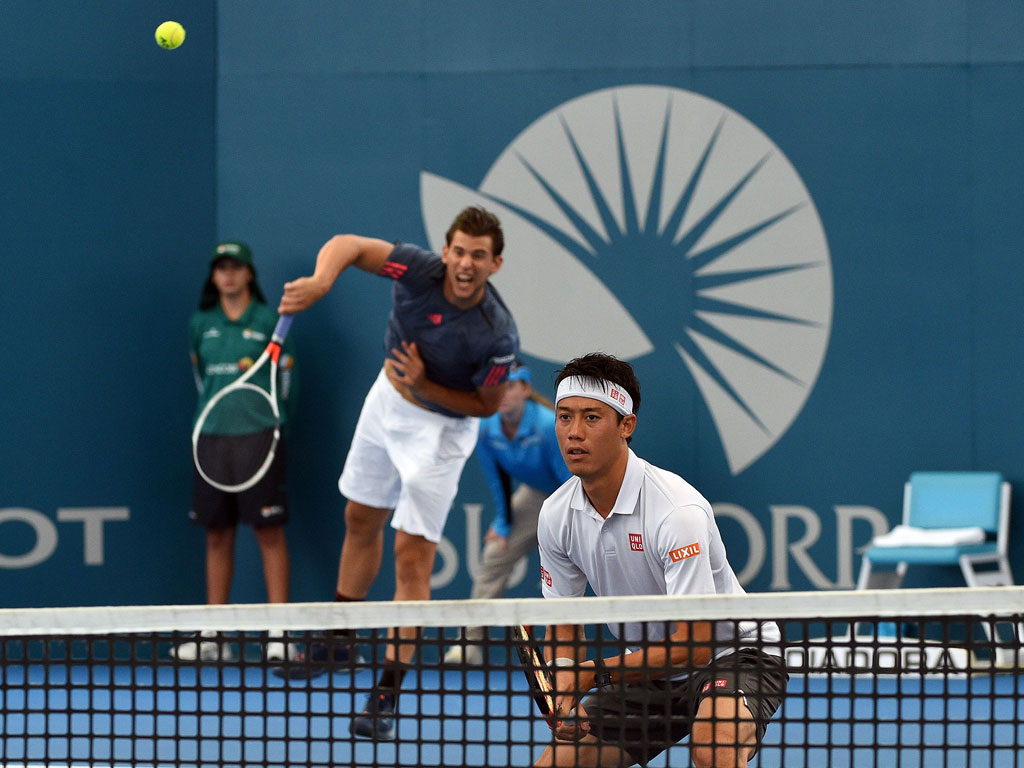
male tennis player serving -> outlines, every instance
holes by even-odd
[[[511,314],[488,279],[502,267],[503,234],[496,216],[473,206],[460,212],[450,227],[440,256],[412,245],[352,235],[337,235],[320,248],[313,276],[286,283],[279,311],[284,315],[304,310],[326,294],[341,273],[351,266],[395,280],[392,309],[386,330],[384,367],[366,397],[338,485],[347,500],[345,529],[335,599],[342,601],[364,600],[381,566],[383,527],[390,515],[395,534],[395,600],[428,600],[436,550],[465,464],[477,441],[478,418],[496,412],[505,388],[509,367],[518,352],[518,334]],[[363,713],[351,722],[354,735],[377,739],[394,739],[394,711],[402,679],[415,652],[412,642],[387,647],[387,664]],[[400,638],[414,639],[416,629],[401,629]],[[346,655],[351,650],[342,644],[335,649]],[[292,669],[300,672],[309,667],[297,664]]]
[[[631,365],[608,355],[592,354],[570,361],[556,377],[556,432],[562,454],[573,477],[543,504],[538,529],[544,597],[582,597],[588,583],[598,596],[643,595],[730,594],[743,592],[729,564],[710,504],[682,478],[639,459],[628,446],[636,426],[641,391]],[[668,628],[662,623],[622,624],[623,640],[633,653],[587,662],[585,648],[573,641],[577,627],[555,626],[556,709],[560,713],[576,712],[555,727],[555,739],[534,764],[540,766],[645,764],[689,734],[690,755],[696,766],[745,766],[755,751],[770,719],[779,707],[788,678],[779,647],[780,633],[775,622],[676,622]],[[580,704],[580,694],[598,688]]]

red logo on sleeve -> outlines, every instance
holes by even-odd
[[[541,579],[543,583],[549,587],[552,586],[552,579],[550,573],[545,569],[541,565]]]
[[[397,280],[401,278],[408,269],[407,265],[396,262],[386,261],[379,273],[382,276],[391,278]]]
[[[630,549],[633,551],[644,551],[643,543],[641,534],[633,533],[628,534]]]
[[[717,688],[722,688],[727,687],[728,681],[724,679],[718,679],[706,682],[702,688],[700,693],[705,693],[709,691],[713,684]]]
[[[482,386],[486,387],[498,385],[502,380],[505,374],[508,369],[508,365],[496,365],[493,366],[483,382]]]
[[[700,555],[700,549],[699,542],[694,542],[693,544],[678,548],[669,552],[670,559],[675,563],[690,557]]]
[[[441,324],[443,320],[443,315],[439,313],[431,313],[427,315],[428,320],[434,325],[437,326]]]

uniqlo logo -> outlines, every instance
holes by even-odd
[[[630,549],[633,551],[644,551],[643,543],[641,534],[633,533],[628,534]]]
[[[542,582],[548,586],[552,586],[552,579],[550,574],[542,565],[541,570],[541,578]]]
[[[727,680],[723,679],[717,679],[713,681],[709,681],[705,683],[701,690],[702,693],[705,693],[711,689],[712,685],[717,688],[723,688],[727,686]]]
[[[674,562],[678,562],[687,558],[701,554],[700,553],[699,541],[692,544],[670,551],[669,555],[671,560]]]
[[[626,399],[624,394],[619,391],[615,388],[611,388],[610,393],[610,397],[616,400],[621,404],[625,405]]]
[[[443,319],[443,315],[439,313],[432,313],[427,315],[428,320],[434,325],[436,326],[440,325]]]

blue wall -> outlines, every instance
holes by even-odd
[[[577,104],[611,89],[626,103],[629,86],[645,85],[683,105],[702,103],[772,144],[807,191],[800,216],[817,215],[825,240],[829,310],[817,323],[821,360],[802,381],[803,398],[762,455],[739,465],[726,454],[721,422],[671,343],[694,337],[642,313],[659,302],[662,274],[633,259],[629,241],[600,268],[582,258],[655,344],[633,359],[645,388],[636,448],[641,454],[690,478],[717,507],[735,568],[748,571],[748,589],[846,587],[876,520],[898,521],[903,480],[916,469],[995,469],[1005,473],[1021,496],[1024,430],[1015,365],[1024,351],[1016,317],[1021,267],[1024,7],[1007,2],[641,2],[488,3],[235,1],[216,4],[99,3],[67,22],[84,31],[82,46],[52,46],[46,4],[14,2],[0,11],[17,44],[0,52],[5,252],[8,273],[6,398],[0,510],[31,510],[51,520],[59,536],[52,556],[33,566],[0,569],[8,606],[202,601],[202,537],[188,523],[188,423],[192,402],[184,333],[216,237],[243,237],[254,247],[263,288],[273,300],[285,280],[310,271],[319,245],[337,231],[428,243],[433,205],[447,215],[434,178],[452,187],[451,198],[488,194],[509,222],[516,185],[501,187],[491,173],[506,150],[550,113],[570,115]],[[294,324],[303,384],[291,453],[293,597],[325,600],[331,593],[344,522],[336,482],[363,394],[380,364],[388,281],[353,273]],[[472,459],[445,534],[451,545],[438,568],[438,597],[467,595],[467,537],[474,550],[490,512],[488,495]],[[518,317],[547,316],[551,303],[517,289],[511,265],[537,259],[510,237],[500,286]],[[23,511],[0,519],[0,554],[18,563],[38,540]],[[252,537],[242,536],[234,599],[258,602],[264,595]],[[85,525],[61,509],[105,507],[103,564],[84,563]],[[162,18],[178,18],[189,29],[185,46],[169,53],[152,44],[152,29]],[[560,361],[533,338],[525,347],[542,389]],[[561,347],[581,354],[595,345],[582,327],[559,325]],[[1024,567],[1024,526],[1016,513],[1011,539],[1017,571]],[[915,583],[958,583],[957,574],[928,572]],[[388,597],[392,585],[386,565],[373,596]],[[536,595],[532,565],[516,594]],[[780,291],[780,301],[803,301],[799,290]],[[583,145],[599,133],[572,127]]]
[[[4,606],[162,602],[195,598],[202,586],[201,539],[183,523],[190,477],[186,436],[194,397],[187,359],[186,323],[199,292],[201,256],[216,238],[215,151],[216,8],[205,3],[134,0],[83,4],[10,0],[0,5],[0,22],[10,38],[0,49],[0,224],[4,292],[3,441],[0,450],[0,553],[9,567],[0,570]],[[188,25],[187,47],[165,51],[154,42],[155,25],[177,15]]]

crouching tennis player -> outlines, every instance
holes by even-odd
[[[546,598],[583,597],[588,583],[597,596],[654,595],[723,595],[744,593],[730,565],[709,502],[681,477],[638,458],[629,447],[640,399],[639,383],[630,364],[610,356],[592,353],[569,362],[556,376],[556,434],[571,477],[543,503],[538,529],[543,594]],[[782,699],[788,679],[781,651],[779,627],[772,621],[678,621],[623,624],[609,627],[632,652],[587,661],[586,645],[574,641],[579,628],[569,625],[556,626],[553,646],[557,711],[566,715],[554,731],[554,740],[537,759],[536,766],[641,766],[689,735],[690,757],[696,766],[747,766]]]

